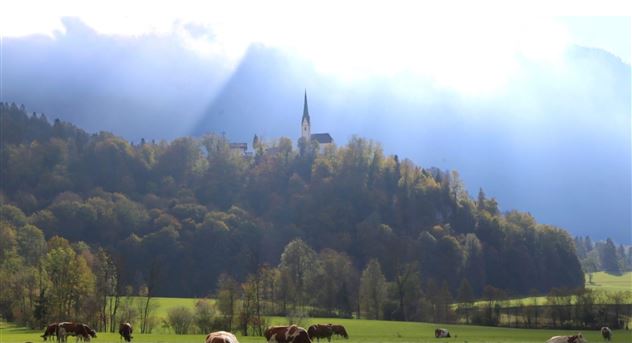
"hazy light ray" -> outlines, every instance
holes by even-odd
[[[499,16],[487,14],[484,10],[471,8],[457,16],[450,5],[431,7],[415,2],[397,2],[387,5],[377,5],[351,1],[338,4],[326,2],[322,4],[281,1],[269,3],[241,1],[221,4],[198,3],[186,1],[179,6],[143,1],[125,3],[125,12],[119,12],[120,6],[93,6],[80,1],[67,1],[61,6],[38,2],[42,14],[34,21],[42,24],[33,30],[63,30],[59,20],[62,14],[76,15],[97,32],[110,35],[159,35],[174,34],[181,38],[184,46],[210,58],[225,60],[224,67],[231,71],[243,57],[249,45],[257,43],[297,53],[314,64],[318,71],[335,76],[345,82],[358,82],[374,76],[383,77],[405,74],[431,78],[437,87],[452,89],[466,96],[490,94],[501,91],[519,70],[521,59],[535,60],[552,64],[561,63],[564,51],[571,41],[567,30],[561,21],[548,17],[537,16],[521,17],[514,14]],[[30,21],[14,20],[0,27],[8,35],[20,35],[28,29]],[[192,23],[206,29],[208,34],[192,35],[185,27]]]

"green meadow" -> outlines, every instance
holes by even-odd
[[[350,334],[350,339],[334,338],[333,343],[405,343],[414,342],[418,343],[431,342],[462,343],[531,342],[543,343],[552,336],[557,335],[575,334],[575,331],[559,330],[514,329],[478,326],[448,325],[425,323],[363,320],[347,319],[328,319],[311,319],[304,325],[309,325],[313,323],[336,323],[344,325]],[[164,334],[135,334],[133,343],[204,343],[205,334],[184,335]],[[0,342],[7,343],[41,342],[41,332],[8,326],[4,326],[0,331]],[[118,343],[120,339],[118,334],[112,333],[98,333],[98,337],[91,342],[96,343]],[[632,342],[632,331],[619,330],[614,332],[614,342]],[[434,338],[433,332],[436,327],[443,327],[449,329],[452,334],[452,338],[440,339]],[[589,342],[601,342],[602,338],[597,330],[582,332]],[[264,337],[245,337],[237,335],[241,343],[266,343]],[[276,319],[272,322],[282,321],[281,317]],[[74,338],[70,337],[69,342],[74,343]]]
[[[589,277],[587,273],[585,277],[586,283],[586,287],[596,290],[613,291],[632,291],[632,272],[628,272],[623,274],[619,276],[610,274],[603,272],[593,273],[592,279],[592,283],[589,282]]]
[[[333,343],[406,343],[410,342],[483,343],[508,342],[537,342],[542,343],[552,336],[556,335],[575,334],[575,331],[557,330],[516,329],[476,326],[432,324],[426,323],[359,320],[355,319],[311,318],[302,324],[306,326],[316,323],[338,323],[344,325],[351,336],[349,340],[334,338]],[[133,343],[203,343],[205,334],[179,335],[169,333],[158,324],[152,334],[142,335],[138,333],[134,335]],[[632,273],[628,272],[620,276],[616,276],[601,272],[594,273],[591,285],[586,277],[588,288],[606,291],[630,291],[632,287]],[[0,343],[14,343],[41,342],[41,331],[28,330],[0,322]],[[151,301],[154,307],[153,315],[159,319],[166,318],[169,309],[180,306],[193,308],[197,300],[192,298],[171,298],[155,297]],[[99,333],[93,343],[116,343],[121,341],[118,333]],[[520,302],[526,304],[543,304],[547,297],[531,297],[511,300],[502,303],[510,305]],[[614,334],[613,342],[632,342],[632,331],[617,330]],[[449,329],[453,337],[446,339],[436,339],[433,334],[435,327],[443,327]],[[601,342],[602,339],[598,331],[584,331],[583,333],[589,342]],[[241,343],[266,343],[262,337],[245,337],[237,335]],[[287,325],[287,319],[282,317],[269,317],[270,325]],[[69,342],[74,343],[74,338],[70,338]],[[141,301],[136,297],[135,301]]]
[[[151,299],[151,304],[156,307],[152,314],[158,318],[166,318],[168,310],[172,308],[183,306],[188,308],[193,309],[198,299],[192,298],[174,298],[160,297],[156,297]]]

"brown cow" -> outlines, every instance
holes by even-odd
[[[296,325],[292,325],[290,326],[276,326],[270,327],[264,332],[264,336],[265,336],[269,343],[312,343],[307,332],[305,329]]]
[[[346,339],[350,338],[344,326],[340,325],[331,325],[332,330],[335,335],[341,336]]]
[[[126,323],[121,323],[119,327],[119,331],[120,337],[126,341],[127,342],[131,342],[132,337],[131,335],[133,331],[132,325],[128,322],[124,322]]]
[[[90,341],[91,337],[96,339],[96,332],[88,326],[84,324],[80,323],[66,322],[62,322],[58,324],[57,331],[58,340],[65,341],[67,336],[69,335],[77,337],[77,341],[80,340]],[[63,335],[59,334],[63,331]]]
[[[53,336],[53,335],[57,336],[57,329],[58,323],[50,323],[46,328],[44,334],[40,337],[42,337],[44,341],[47,341],[48,337]]]
[[[309,327],[307,331],[309,337],[312,341],[315,337],[316,338],[318,342],[320,338],[327,338],[328,342],[329,342],[331,341],[331,337],[333,333],[332,326],[331,324],[314,324]]]
[[[215,331],[217,332],[212,332],[207,335],[205,341],[205,343],[239,343],[235,335],[229,332],[223,331]]]

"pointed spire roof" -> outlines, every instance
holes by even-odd
[[[308,110],[307,98],[306,94],[306,90],[305,89],[304,104],[304,109],[303,114],[302,121],[307,120],[308,125],[310,122],[310,118]]]

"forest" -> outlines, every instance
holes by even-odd
[[[513,210],[500,212],[498,203],[481,189],[475,198],[469,195],[457,172],[421,166],[395,155],[385,155],[378,142],[353,136],[346,145],[321,148],[315,143],[280,138],[267,143],[255,137],[252,155],[231,148],[226,136],[214,134],[158,142],[142,140],[133,144],[108,132],[90,133],[60,120],[49,121],[44,114],[27,113],[25,107],[4,103],[0,104],[1,145],[0,152],[0,280],[0,316],[37,326],[56,316],[86,318],[105,324],[122,295],[231,298],[234,288],[272,305],[255,311],[284,315],[298,309],[308,309],[312,315],[351,316],[380,319],[422,320],[429,310],[435,318],[444,318],[455,299],[470,300],[500,293],[511,296],[546,294],[553,289],[564,290],[584,289],[584,276],[573,238],[563,229],[538,223],[530,214]]]

